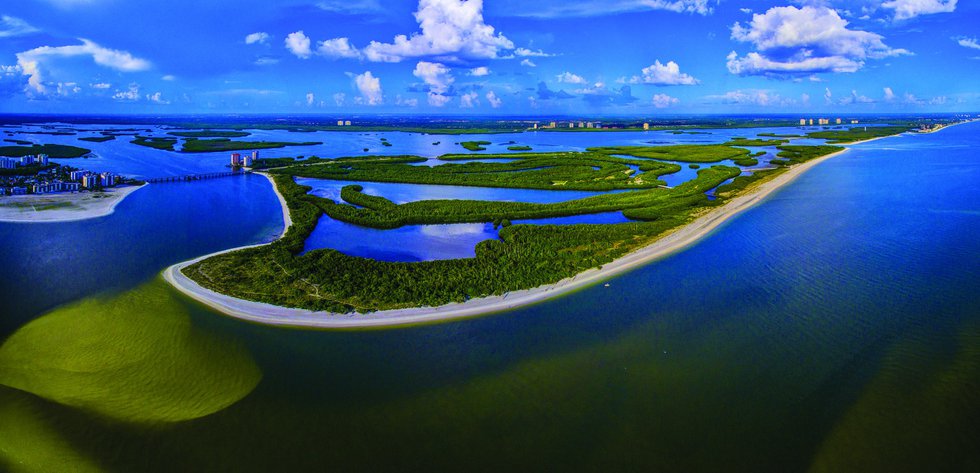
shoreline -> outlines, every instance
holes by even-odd
[[[790,168],[785,172],[761,184],[750,192],[704,214],[687,224],[670,232],[646,246],[598,268],[593,268],[550,285],[434,307],[424,307],[388,310],[363,314],[355,313],[342,314],[283,307],[235,298],[206,289],[184,275],[181,270],[200,261],[221,254],[264,245],[260,244],[234,248],[206,255],[170,266],[161,273],[165,280],[185,295],[227,316],[258,324],[303,329],[367,329],[418,325],[472,318],[510,310],[535,304],[588,287],[687,249],[739,214],[753,207],[812,168],[832,158],[850,151],[852,146],[903,135],[899,134],[843,144],[844,149]],[[286,203],[270,175],[259,172],[269,180],[283,209],[284,226],[283,235],[288,229],[291,221]]]
[[[114,188],[96,193],[89,192],[81,193],[63,193],[17,196],[10,196],[0,199],[0,223],[32,224],[37,223],[60,223],[81,221],[104,217],[113,214],[117,206],[130,195],[148,184],[137,186],[130,186]],[[27,205],[52,205],[67,204],[78,209],[53,208],[49,210],[29,210],[25,207],[21,208],[10,207],[3,205],[8,203]],[[110,197],[104,197],[95,202],[95,194],[109,194]]]

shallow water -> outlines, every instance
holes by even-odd
[[[922,136],[903,136],[865,144],[819,165],[685,252],[568,296],[509,313],[445,324],[384,331],[306,332],[257,326],[222,317],[160,285],[188,315],[195,331],[238,345],[263,374],[254,391],[226,409],[206,417],[165,426],[125,422],[0,386],[0,465],[24,459],[68,459],[81,470],[136,471],[476,470],[731,471],[977,471],[980,464],[980,241],[980,123]],[[244,178],[149,187],[134,194],[109,218],[69,224],[0,225],[3,308],[0,341],[60,305],[102,294],[111,301],[154,281],[154,275],[169,264],[220,249],[269,240],[281,230],[279,207],[264,178]],[[537,133],[576,147],[585,134]],[[591,136],[622,143],[618,133]]]

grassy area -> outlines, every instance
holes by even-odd
[[[6,142],[13,143],[17,145],[28,146],[32,146],[34,143],[30,141],[21,140],[15,139],[5,139],[4,141]]]
[[[54,144],[43,144],[45,145],[21,146],[4,146],[0,147],[0,156],[15,157],[20,157],[39,154],[45,154],[52,158],[77,158],[89,154],[92,150],[73,146]]]
[[[245,141],[234,141],[224,138],[206,140],[202,139],[189,139],[184,142],[181,152],[188,153],[223,152],[231,151],[252,150],[283,148],[289,146],[311,146],[323,144],[320,142],[271,142],[261,141],[257,142]]]
[[[237,138],[250,136],[252,133],[241,131],[231,131],[209,130],[202,131],[178,132],[170,132],[167,134],[174,136],[185,138]]]
[[[175,138],[161,138],[145,137],[137,135],[130,143],[138,145],[166,151],[174,151],[174,145],[176,145],[178,140]]]
[[[867,127],[853,127],[846,130],[832,130],[807,133],[807,137],[817,139],[826,139],[828,144],[838,144],[849,143],[899,134],[907,131],[911,128],[904,126],[889,126]]]
[[[507,149],[510,151],[531,151],[533,147],[527,146],[509,146]]]
[[[116,139],[115,135],[103,135],[105,136],[93,137],[83,137],[78,139],[82,141],[93,142],[100,143],[110,141]]]
[[[736,138],[724,144],[730,146],[753,147],[778,146],[787,143],[787,140],[768,140],[758,139]]]
[[[589,148],[589,151],[611,155],[622,155],[681,162],[712,163],[732,159],[738,159],[751,154],[748,150],[725,145],[677,145],[673,146],[634,146],[612,147]]]
[[[466,141],[459,144],[466,149],[470,151],[483,151],[487,149],[483,146],[493,144],[488,141]]]
[[[801,138],[805,138],[805,135],[793,134],[788,134],[766,133],[760,133],[757,135],[762,137],[779,138],[784,138],[788,139]]]
[[[696,179],[669,189],[659,188],[607,194],[552,204],[448,200],[415,202],[398,205],[382,197],[365,195],[357,185],[343,188],[340,203],[308,194],[309,188],[295,183],[294,176],[390,182],[453,183],[467,185],[485,185],[484,180],[500,187],[555,188],[551,179],[563,173],[571,180],[565,184],[584,189],[636,186],[635,177],[625,163],[681,168],[675,164],[617,158],[600,153],[527,153],[512,163],[483,163],[449,164],[430,168],[407,165],[422,158],[404,157],[322,160],[314,164],[301,164],[272,170],[274,179],[288,206],[293,223],[283,238],[273,244],[215,256],[184,269],[185,274],[204,286],[226,295],[278,305],[336,312],[369,311],[422,306],[434,306],[550,284],[614,260],[653,241],[670,230],[687,223],[738,192],[736,187],[712,202],[703,193],[740,174],[740,169],[722,165],[700,170]],[[411,224],[485,222],[504,223],[516,219],[574,215],[619,210],[634,222],[608,225],[504,225],[497,240],[488,240],[477,245],[475,258],[413,263],[392,263],[354,257],[326,248],[299,255],[321,215],[379,229]],[[687,146],[686,155],[701,158],[732,154],[735,148],[710,146],[711,151]],[[810,151],[787,149],[787,160],[799,162],[840,148],[824,147]],[[671,160],[685,157],[680,149],[670,151]],[[496,181],[489,177],[503,170],[506,178]]]

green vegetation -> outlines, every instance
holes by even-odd
[[[289,146],[311,146],[323,144],[320,142],[263,142],[234,141],[224,138],[206,140],[198,139],[189,139],[184,142],[181,152],[190,153],[222,152],[231,151],[282,148]]]
[[[380,158],[346,158],[322,161],[314,165],[297,166],[275,172],[301,177],[354,181],[364,181],[538,189],[560,189],[600,191],[623,189],[644,189],[664,185],[659,176],[678,172],[682,168],[677,164],[646,160],[619,158],[596,153],[565,153],[494,154],[486,157],[493,159],[517,159],[512,162],[491,163],[481,162],[452,163],[431,167],[410,165],[426,159],[413,156],[396,156]],[[473,160],[472,155],[445,155],[439,159],[450,161],[466,159]],[[634,172],[631,166],[639,166],[640,174]]]
[[[23,145],[30,146],[34,144],[33,142],[29,141],[14,139],[5,139],[4,141],[6,142],[13,143],[17,145]]]
[[[720,186],[716,191],[716,197],[729,197],[755,184],[784,171],[784,166],[800,164],[813,159],[843,150],[844,148],[833,146],[795,146],[788,145],[777,147],[780,151],[779,156],[785,158],[784,160],[774,160],[770,162],[781,168],[756,171],[749,175],[741,175],[735,178],[732,183]]]
[[[483,151],[487,149],[483,146],[492,144],[491,142],[485,141],[468,141],[466,142],[461,142],[460,145],[466,149],[470,151]]]
[[[186,309],[162,280],[158,279],[136,290],[109,299],[93,298],[58,309],[23,326],[0,346],[0,383],[64,405],[79,408],[121,421],[144,423],[178,422],[206,416],[232,405],[254,389],[261,377],[261,373],[247,352],[239,345],[220,339],[194,326]]]
[[[787,140],[767,140],[757,139],[735,138],[724,144],[728,146],[755,147],[776,146],[787,143]]]
[[[754,158],[744,158],[742,159],[738,159],[734,160],[734,164],[743,167],[749,167],[758,165],[759,161]]]
[[[688,167],[691,169],[699,169],[700,167],[700,165],[696,164],[690,164]]]
[[[654,161],[631,160],[595,153],[518,153],[516,162],[449,164],[429,168],[408,165],[423,159],[409,156],[323,160],[274,169],[272,175],[286,201],[293,223],[282,238],[273,244],[215,256],[184,269],[186,275],[207,288],[236,297],[284,306],[338,312],[369,311],[422,306],[433,306],[549,284],[612,261],[657,239],[666,231],[688,223],[712,207],[720,205],[734,193],[734,189],[712,202],[703,193],[742,173],[737,167],[717,166],[700,170],[697,178],[670,189],[653,187],[652,182],[637,183],[645,173],[681,169],[678,165]],[[332,250],[315,250],[301,255],[306,240],[324,214],[339,220],[375,228],[391,228],[412,224],[490,222],[500,225],[500,240],[488,240],[477,245],[475,258],[413,263],[392,263],[354,257]],[[311,188],[295,183],[295,176],[388,182],[434,183],[529,188],[555,188],[555,177],[566,177],[562,188],[593,189],[636,188],[633,192],[611,193],[554,204],[452,200],[414,202],[398,205],[385,198],[364,194],[357,185],[343,188],[340,203],[308,194]],[[576,215],[619,210],[634,222],[609,225],[507,225],[511,220]],[[722,146],[688,147],[667,152],[675,161],[749,152]],[[827,147],[811,152],[794,149],[786,150],[789,159],[801,160],[840,148]],[[655,167],[637,175],[626,163]],[[768,176],[783,172],[782,168],[768,171]],[[450,161],[463,158],[455,155],[442,158]]]
[[[759,133],[758,136],[764,137],[792,139],[797,138],[804,138],[807,136],[795,134],[788,134],[766,133]]]
[[[185,138],[237,138],[250,136],[252,133],[241,131],[230,131],[208,130],[203,131],[179,132],[170,132],[167,134],[174,136]]]
[[[116,136],[114,135],[104,135],[97,137],[83,137],[78,139],[82,141],[95,142],[100,143],[115,140]]]
[[[845,130],[837,130],[813,132],[807,134],[807,137],[817,139],[826,139],[828,144],[838,144],[849,143],[899,134],[909,131],[909,127],[903,126],[889,126],[867,127],[855,127]]]
[[[41,154],[45,154],[52,158],[78,158],[89,154],[92,150],[73,146],[54,144],[43,144],[45,145],[21,146],[4,146],[0,147],[0,156],[15,157],[20,157]]]
[[[527,146],[509,146],[507,149],[510,151],[531,151],[533,147]]]
[[[750,154],[749,150],[723,145],[676,145],[672,146],[632,146],[589,148],[588,151],[612,155],[623,155],[654,159],[682,162],[711,163],[732,159],[738,159]]]
[[[174,151],[174,145],[176,145],[178,140],[175,138],[164,138],[146,137],[138,135],[130,142],[133,144],[166,151]]]

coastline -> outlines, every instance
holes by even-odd
[[[246,321],[266,325],[312,329],[358,329],[406,326],[449,321],[475,317],[531,305],[596,284],[686,249],[691,246],[740,213],[753,207],[770,195],[820,163],[847,152],[851,149],[845,149],[796,166],[757,187],[747,194],[739,196],[722,206],[714,209],[646,246],[599,268],[594,268],[550,285],[435,307],[425,307],[389,310],[362,314],[342,314],[283,307],[235,298],[206,289],[184,275],[182,269],[213,256],[263,245],[252,245],[225,250],[173,265],[163,271],[164,279],[185,295],[223,314]],[[259,172],[269,180],[283,208],[284,234],[291,223],[285,200],[279,192],[271,176]],[[879,138],[844,144],[848,146],[871,142]]]
[[[110,196],[96,199],[92,192],[80,193],[70,193],[48,194],[4,197],[0,202],[0,223],[53,223],[74,222],[104,217],[114,213],[116,208],[126,197],[147,185],[143,184],[139,186],[129,186],[111,189],[96,193]],[[38,211],[33,207],[39,205],[50,205],[55,207]]]

